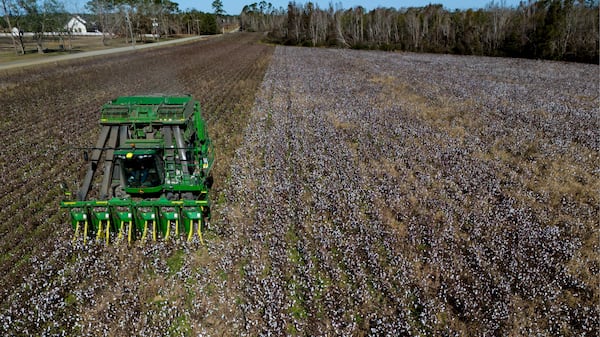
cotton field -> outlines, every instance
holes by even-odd
[[[0,335],[168,336],[466,336],[595,336],[599,328],[599,302],[600,106],[597,65],[496,58],[269,46],[257,43],[258,36],[244,35],[219,41],[177,47],[120,61],[81,60],[85,76],[98,78],[100,85],[86,86],[74,98],[81,109],[51,105],[40,121],[29,113],[40,110],[51,93],[61,96],[51,102],[68,102],[74,85],[57,71],[39,72],[37,82],[0,86],[8,95],[0,100],[13,113],[1,116],[4,148],[0,161],[4,183],[2,218],[17,220],[2,224],[0,308]],[[79,180],[85,167],[80,157],[62,154],[65,147],[90,145],[98,135],[96,102],[130,91],[187,91],[200,99],[217,152],[213,218],[203,243],[165,242],[108,246],[99,242],[72,241],[68,215],[58,208],[60,193],[53,180]],[[40,94],[30,100],[15,96],[19,85],[32,86]],[[118,72],[126,74],[115,88],[107,86]],[[156,67],[144,66],[150,58]]]

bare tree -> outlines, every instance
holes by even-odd
[[[114,1],[102,0],[90,0],[86,5],[86,9],[95,14],[96,15],[97,25],[99,29],[102,33],[102,42],[104,46],[108,45],[107,41],[108,37],[113,36],[116,28],[118,24],[118,20],[116,20],[115,11],[115,6]]]
[[[288,6],[287,19],[287,42],[292,44],[296,44],[300,42],[300,26],[299,11],[296,5],[290,2]]]
[[[348,47],[358,47],[466,54],[571,60],[598,63],[598,49],[600,51],[598,5],[598,0],[532,0],[522,1],[517,8],[507,8],[504,0],[493,0],[483,9],[470,9],[450,12],[441,5],[431,5],[398,10],[391,8],[376,8],[366,13],[361,7],[344,11],[340,6],[331,4],[326,11],[310,2],[303,6],[290,1],[286,14],[282,14],[283,20],[268,27],[262,25],[260,29],[270,29],[273,40],[291,44],[322,45],[324,40],[327,44]],[[249,26],[245,23],[253,22],[254,8],[258,11],[258,4],[245,7],[242,20],[244,28]]]
[[[2,0],[2,8],[4,16],[5,21],[10,31],[10,35],[15,52],[18,56],[19,53],[23,54],[25,53],[21,35],[19,27],[13,27],[11,21],[10,17],[18,12],[17,5],[14,0]]]
[[[486,10],[491,14],[491,28],[488,34],[489,35],[490,48],[495,51],[500,45],[503,41],[506,33],[506,27],[509,22],[510,18],[510,10],[506,6],[505,0],[500,0],[499,4],[493,0],[486,6]]]
[[[61,14],[66,13],[63,3],[57,0],[44,0],[42,3],[35,0],[19,0],[18,6],[23,9],[26,15],[28,27],[34,34],[34,40],[35,40],[38,53],[44,53],[43,43],[46,33],[56,31],[62,29],[63,22],[59,22],[59,18],[62,18]]]
[[[415,51],[419,51],[422,34],[422,28],[421,21],[416,10],[410,9],[406,14],[406,22],[409,34],[410,34],[412,47]]]

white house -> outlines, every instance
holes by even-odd
[[[73,33],[87,33],[86,25],[86,21],[79,16],[75,16],[70,19],[70,20],[65,27],[66,30]]]

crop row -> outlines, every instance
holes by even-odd
[[[247,335],[278,333],[324,335],[384,334],[388,335],[449,334],[585,334],[599,329],[594,299],[599,296],[593,275],[598,209],[598,102],[593,77],[598,67],[516,60],[286,48],[278,48],[254,108],[254,116],[234,163],[225,218],[242,233],[233,234],[241,243],[229,251],[240,271],[241,309]]]

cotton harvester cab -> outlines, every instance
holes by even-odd
[[[61,202],[61,207],[68,208],[75,233],[74,239],[82,235],[84,242],[91,236],[108,242],[113,238],[130,241],[137,239],[166,240],[174,236],[191,240],[196,234],[202,241],[202,230],[210,216],[209,190],[212,184],[210,172],[214,159],[212,144],[207,134],[199,103],[189,96],[136,96],[132,97],[120,97],[102,106],[100,123],[101,131],[97,143],[90,153],[84,151],[84,156],[89,163],[89,168],[75,196],[67,192],[68,200]]]

